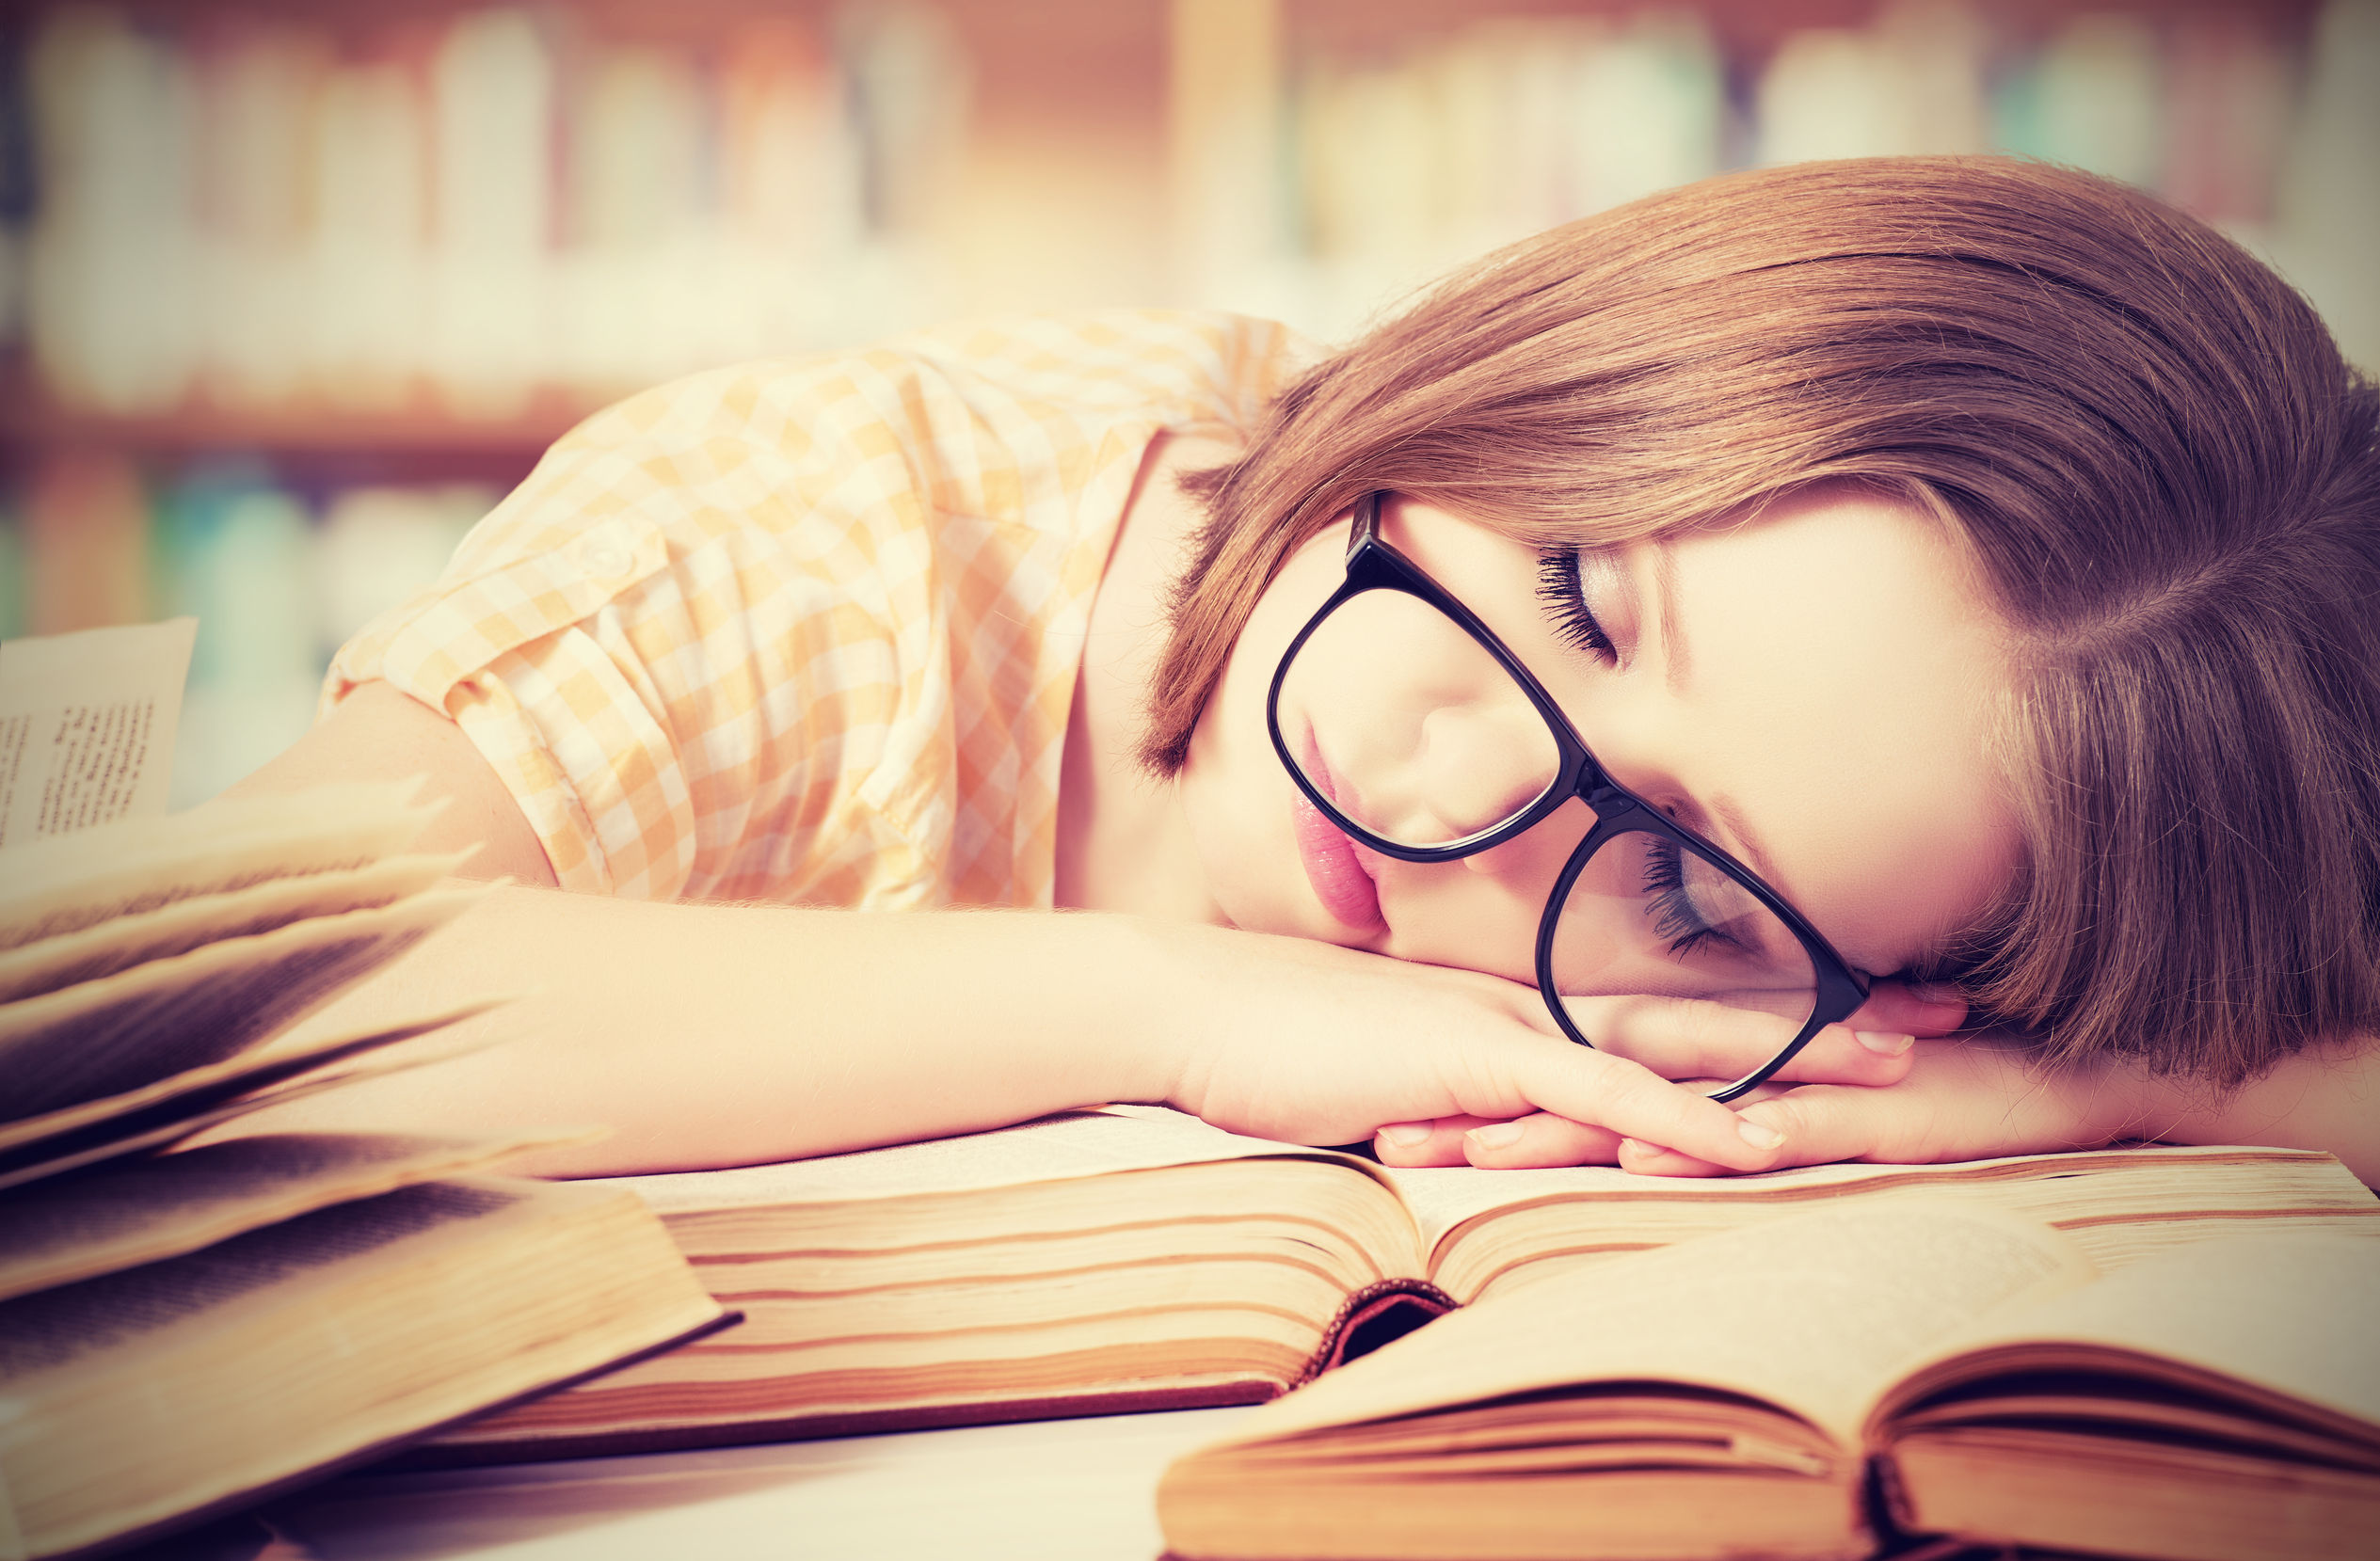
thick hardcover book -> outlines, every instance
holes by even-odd
[[[1605,1168],[1539,1171],[1392,1171],[1355,1155],[1238,1138],[1171,1112],[1119,1107],[971,1137],[774,1167],[620,1180],[652,1205],[717,1298],[747,1316],[742,1328],[445,1434],[430,1457],[514,1458],[1270,1399],[1459,1306],[1467,1308],[1555,1275],[1590,1278],[1622,1255],[1839,1203],[1878,1202],[1915,1191],[2060,1226],[2104,1267],[2240,1229],[2380,1236],[2380,1201],[2329,1156],[2284,1150],[2152,1148],[1918,1167],[1839,1166],[1712,1181],[1635,1177]]]

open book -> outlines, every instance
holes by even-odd
[[[1350,1155],[1239,1138],[1168,1110],[1115,1107],[982,1135],[779,1166],[620,1180],[652,1204],[715,1295],[748,1319],[738,1330],[442,1435],[436,1450],[446,1457],[524,1457],[1267,1399],[1454,1307],[1475,1305],[1546,1275],[1594,1275],[1618,1256],[1820,1207],[1914,1189],[2062,1226],[2110,1267],[2227,1230],[2380,1234],[2380,1202],[2329,1156],[2284,1150],[2157,1148],[1922,1167],[1841,1166],[1709,1181],[1633,1177],[1609,1168],[1535,1171],[1394,1171]]]
[[[2372,1343],[2371,1302],[2380,1292],[2380,1242],[2263,1234],[2180,1246],[2102,1277],[2070,1238],[1983,1207],[1917,1197],[1857,1203],[1608,1264],[1591,1276],[1531,1283],[1396,1344],[1246,1418],[1222,1439],[1176,1461],[1161,1482],[1158,1506],[1171,1553],[1187,1561],[1459,1557],[1851,1557],[1873,1551],[1881,1530],[2190,1561],[2366,1555],[2380,1534],[2380,1347]]]
[[[459,859],[406,851],[428,814],[406,802],[409,788],[362,786],[34,834],[0,852],[0,1559],[70,1553],[176,1525],[445,1424],[714,1327],[724,1318],[650,1212],[628,1190],[488,1178],[486,1170],[556,1135],[466,1139],[341,1134],[246,1136],[184,1150],[192,1135],[294,1096],[453,1054],[447,1027],[495,1006],[478,1003],[363,1033],[295,1043],[276,1039],[294,1021],[451,919],[478,891],[439,886]]]

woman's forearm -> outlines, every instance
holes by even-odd
[[[1740,1168],[1765,1147],[1730,1109],[1631,1060],[1545,1034],[1535,992],[1492,976],[1396,961],[1323,943],[1122,916],[1013,911],[871,913],[762,906],[642,903],[551,891],[503,889],[310,1024],[316,1030],[380,1023],[490,992],[530,990],[524,999],[471,1024],[514,1037],[487,1050],[243,1120],[242,1130],[330,1126],[420,1132],[599,1123],[613,1130],[600,1143],[551,1153],[526,1168],[552,1174],[598,1174],[759,1163],[1004,1125],[1070,1107],[1121,1100],[1169,1103],[1233,1130],[1311,1144],[1368,1139],[1382,1124],[1467,1115],[1501,1120],[1546,1110],[1630,1137],[1686,1143],[1701,1158]]]
[[[600,1143],[548,1153],[528,1168],[552,1174],[608,1173],[755,1163],[993,1126],[1082,1104],[1165,1098],[1173,1066],[1150,1035],[1116,1022],[1147,935],[1124,918],[991,912],[883,915],[772,907],[645,903],[504,887],[307,1025],[315,1033],[391,1020],[486,993],[525,994],[471,1026],[505,1039],[487,1050],[321,1096],[253,1123],[446,1131],[533,1125],[600,1124],[611,1132]]]
[[[2136,1102],[2109,1136],[2144,1138],[2177,1143],[2244,1143],[2317,1149],[2335,1155],[2367,1185],[2380,1187],[2380,1042],[2365,1038],[2289,1057],[2262,1076],[2228,1091],[2182,1077],[2136,1079]]]
[[[613,1130],[601,1143],[546,1155],[528,1169],[579,1174],[750,1164],[1002,1125],[1071,1106],[1161,1100],[1236,1130],[1311,1143],[1352,1143],[1388,1123],[1548,1112],[1747,1170],[1765,1140],[1725,1107],[1665,1078],[1742,1071],[1733,1043],[1701,1038],[1686,1020],[1635,1037],[1641,1059],[1577,1047],[1550,1033],[1534,989],[1477,972],[1402,962],[1308,940],[1134,916],[1020,911],[902,913],[623,900],[549,889],[503,888],[309,1024],[314,1032],[390,1022],[492,992],[530,995],[471,1027],[513,1037],[492,1049],[241,1120],[239,1129],[335,1126],[429,1131],[599,1123]],[[464,871],[553,884],[545,849],[495,773],[454,724],[380,683],[360,687],[305,739],[239,788],[257,796],[355,778],[418,773],[445,804],[414,849],[478,848]],[[1866,1051],[1845,1031],[1823,1038],[1796,1060],[1807,1076],[1881,1084],[1908,1063]]]

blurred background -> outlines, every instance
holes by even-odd
[[[2005,150],[2083,166],[2156,191],[2231,231],[2308,293],[2358,362],[2380,369],[2380,0],[1716,0],[1653,7],[1592,0],[128,0],[110,6],[13,0],[0,10],[0,637],[195,613],[201,626],[175,774],[178,805],[212,795],[304,730],[327,653],[365,620],[432,579],[454,542],[583,413],[635,388],[714,363],[848,344],[958,313],[1142,303],[1238,308],[1340,339],[1444,267],[1509,239],[1716,170],[1845,154]]]

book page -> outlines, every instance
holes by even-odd
[[[1928,1362],[1952,1368],[1946,1373],[1921,1371],[1910,1385],[1918,1393],[1955,1375],[1957,1359],[2028,1344],[2077,1345],[2181,1362],[2329,1412],[2331,1428],[2380,1451],[2380,1242],[2359,1238],[2250,1234],[2213,1239],[2145,1259],[2085,1287],[1989,1317],[1928,1352]],[[1889,1412],[1911,1394],[1893,1394],[1880,1412]],[[2061,1362],[2072,1365],[2071,1351],[2060,1350]]]
[[[0,1122],[0,1171],[14,1167],[27,1155],[88,1131],[131,1131],[186,1117],[347,1058],[419,1037],[494,1010],[509,999],[490,996],[419,1015],[396,1025],[344,1031],[302,1043],[277,1041],[241,1057],[191,1069],[115,1095],[79,1103],[30,1118]]]
[[[180,1152],[114,1160],[13,1189],[0,1203],[0,1300],[180,1254],[327,1206],[488,1168],[523,1152],[585,1139],[590,1134],[535,1132],[469,1139],[363,1134],[286,1134],[239,1138]]]
[[[419,780],[341,784],[284,795],[216,799],[182,814],[127,819],[67,837],[48,838],[9,849],[0,879],[0,948],[9,948],[204,894],[223,894],[268,880],[367,865],[405,850],[443,804],[412,804]]]
[[[1611,1167],[1481,1171],[1468,1168],[1380,1171],[1415,1216],[1431,1256],[1430,1274],[1467,1298],[1480,1280],[1590,1238],[1611,1247],[1656,1245],[1847,1196],[1919,1190],[1985,1203],[2073,1232],[2100,1266],[2114,1266],[2148,1251],[2230,1229],[2240,1217],[2364,1228],[2380,1237],[2380,1203],[2332,1157],[2311,1152],[2257,1147],[2156,1145],[1917,1165],[1839,1163],[1739,1176],[1687,1178],[1629,1175]]]
[[[1673,1382],[1751,1395],[1797,1415],[1855,1448],[1865,1406],[1925,1346],[2029,1291],[2082,1283],[2091,1275],[2087,1261],[2059,1234],[1989,1211],[1906,1195],[1844,1208],[1830,1208],[1610,1261],[1587,1275],[1553,1276],[1456,1312],[1254,1412],[1225,1442],[1259,1442],[1331,1426],[1428,1411],[1510,1394],[1610,1381]]]
[[[262,933],[295,921],[385,905],[430,887],[470,859],[468,852],[394,856],[364,867],[275,879],[227,893],[198,895],[140,914],[114,917],[78,931],[0,950],[0,1002],[12,1002],[183,953],[211,942]]]
[[[294,1072],[274,1070],[274,1082],[229,1099],[209,1095],[215,1103],[200,1108],[188,1098],[133,1116],[107,1119],[83,1130],[24,1147],[0,1160],[0,1192],[76,1169],[143,1150],[184,1141],[218,1124],[363,1079],[433,1064],[481,1050],[505,1037],[468,1032],[460,1035],[437,1035],[413,1045],[367,1051],[364,1043],[351,1043],[336,1061],[318,1056]]]
[[[120,627],[0,643],[0,850],[66,836],[124,819],[165,813],[182,698],[198,621],[185,616],[158,624]]]
[[[1606,1201],[1636,1198],[1734,1200],[1771,1195],[1785,1189],[1817,1188],[1874,1180],[1901,1168],[1839,1163],[1738,1176],[1701,1179],[1632,1174],[1609,1166],[1485,1171],[1470,1167],[1415,1169],[1381,1167],[1380,1173],[1406,1203],[1430,1250],[1467,1220],[1517,1206],[1552,1200]]]
[[[259,1230],[185,1255],[0,1302],[0,1385],[103,1353],[138,1335],[187,1322],[254,1292],[365,1256],[378,1249],[456,1222],[487,1217],[517,1204],[525,1194],[487,1183],[464,1184],[439,1182],[400,1189],[371,1200],[340,1204]]]
[[[24,1117],[124,1091],[163,1076],[236,1056],[289,1025],[354,980],[401,953],[477,900],[485,887],[423,892],[392,905],[305,920],[251,937],[232,938],[0,1008],[0,1064],[10,1083],[0,1117]]]
[[[1187,1164],[1284,1155],[1342,1162],[1368,1175],[1379,1169],[1350,1155],[1234,1135],[1189,1115],[1158,1107],[1112,1107],[1093,1111],[1070,1112],[999,1130],[767,1166],[619,1178],[660,1212],[744,1205],[862,1201],[981,1190]]]

